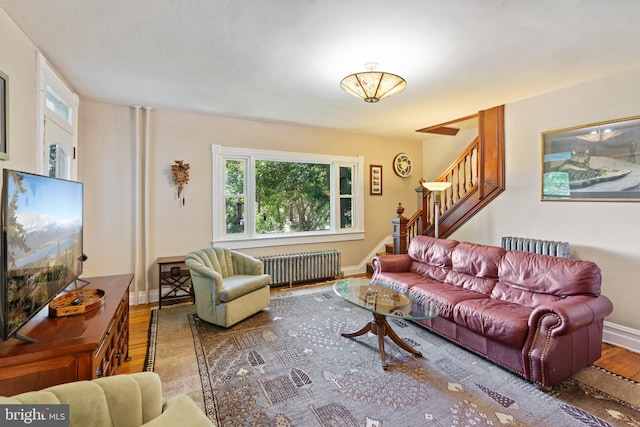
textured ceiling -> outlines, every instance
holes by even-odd
[[[640,67],[640,1],[634,0],[394,0],[33,0],[0,0],[0,5],[83,99],[126,105],[141,105],[161,109],[326,127],[418,141],[428,137],[414,130],[473,114],[479,110],[514,101],[623,70]],[[339,83],[344,76],[364,69],[365,62],[378,61],[380,70],[402,75],[408,82],[405,92],[375,104],[368,104],[341,91]]]

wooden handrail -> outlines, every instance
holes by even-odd
[[[422,223],[423,219],[422,218],[422,211],[418,209],[411,217],[407,222],[407,239],[409,243],[415,236],[423,233],[424,229]]]
[[[408,219],[402,215],[404,209],[400,202],[396,209],[397,217],[392,219],[393,227],[394,254],[402,254],[406,253],[410,242],[415,236],[421,234],[423,229],[422,224],[422,211],[418,210]]]
[[[504,155],[504,105],[478,112],[478,135],[436,180],[442,182],[448,182],[452,184],[450,188],[442,192],[439,207],[439,237],[447,237],[496,197],[505,190]],[[394,253],[406,253],[411,239],[419,234],[434,235],[434,193],[424,188],[422,209],[413,214],[410,219],[402,217],[402,221],[394,221]]]
[[[466,198],[473,191],[478,182],[479,137],[476,137],[437,179],[438,182],[448,182],[452,184],[451,187],[443,192],[439,205],[440,210],[439,215],[442,219],[448,210],[453,208],[457,202]],[[429,230],[434,225],[435,207],[434,193],[423,187],[423,195],[422,218],[423,230],[418,234],[423,234]],[[423,179],[419,182],[422,186]]]

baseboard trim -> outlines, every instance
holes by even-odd
[[[605,321],[603,331],[603,342],[623,348],[640,354],[640,331],[635,329],[609,322]]]
[[[138,304],[147,304],[159,301],[159,294],[157,289],[149,291],[149,299],[147,302],[147,293],[143,291],[138,291]],[[135,298],[135,292],[130,292],[130,304],[134,304]]]

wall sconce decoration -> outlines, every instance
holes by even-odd
[[[190,165],[186,163],[182,160],[176,160],[174,165],[171,166],[172,171],[172,175],[174,184],[178,186],[178,199],[181,199],[181,203],[184,207],[185,204],[184,191],[184,185],[189,183],[189,173]]]

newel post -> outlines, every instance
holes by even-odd
[[[399,203],[396,209],[397,217],[392,218],[393,230],[392,237],[393,235],[393,254],[407,254],[407,235],[408,237],[407,230],[408,219],[402,215],[404,211],[404,207]]]

